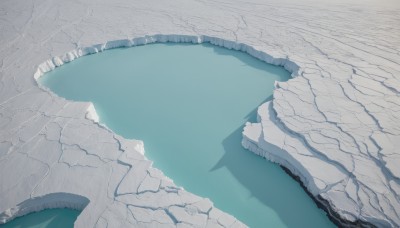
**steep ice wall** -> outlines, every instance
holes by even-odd
[[[399,160],[400,110],[400,57],[400,21],[399,4],[395,1],[371,2],[361,1],[331,3],[306,1],[256,1],[251,2],[189,1],[160,2],[150,1],[76,1],[54,2],[46,0],[32,1],[10,0],[0,2],[0,158],[0,218],[2,222],[27,212],[21,207],[55,193],[68,193],[86,198],[90,201],[76,222],[77,227],[144,225],[243,226],[239,221],[213,207],[210,201],[191,194],[177,187],[145,158],[142,141],[122,139],[97,123],[98,118],[90,104],[66,101],[38,87],[33,77],[38,78],[42,73],[80,56],[119,46],[126,46],[158,40],[185,41],[211,41],[224,46],[238,48],[274,64],[282,64],[294,73],[295,78],[283,83],[277,83],[273,101],[259,107],[259,123],[249,124],[244,129],[244,145],[257,153],[283,165],[299,176],[311,193],[322,198],[343,218],[351,221],[360,220],[380,226],[399,226],[400,178]],[[67,203],[55,200],[48,204],[38,204],[33,210]],[[150,34],[186,34],[189,36],[145,36]]]

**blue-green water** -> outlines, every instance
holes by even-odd
[[[29,214],[15,219],[3,225],[0,225],[1,228],[69,228],[73,227],[74,223],[76,219],[80,213],[80,211],[69,209],[48,209],[38,212]]]
[[[255,121],[257,107],[271,97],[275,81],[287,81],[291,75],[281,67],[269,65],[242,52],[230,50],[207,44],[200,45],[186,44],[153,44],[131,48],[109,50],[105,52],[81,58],[44,75],[39,82],[61,96],[71,100],[93,102],[102,122],[115,132],[126,138],[142,139],[145,143],[146,156],[154,162],[154,166],[159,168],[177,184],[194,193],[211,199],[217,207],[233,215],[251,227],[331,227],[332,225],[323,211],[319,209],[298,184],[279,167],[244,149],[241,145],[243,124],[247,121]]]

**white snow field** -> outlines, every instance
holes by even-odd
[[[0,5],[0,223],[6,222],[17,216],[46,208],[61,207],[84,209],[75,223],[76,227],[180,226],[211,227],[240,227],[245,225],[231,216],[215,208],[209,200],[194,195],[176,186],[146,159],[142,141],[124,139],[97,123],[97,116],[91,103],[67,101],[38,86],[35,80],[45,72],[81,56],[111,48],[155,42],[211,42],[218,45],[242,50],[273,64],[282,65],[293,73],[293,79],[283,83],[277,83],[272,101],[262,105],[258,111],[258,123],[247,123],[243,133],[243,145],[252,151],[282,165],[298,176],[312,195],[330,209],[333,217],[364,225],[371,224],[382,227],[400,227],[400,1],[314,1],[296,0],[213,1],[199,0],[157,1],[99,0],[95,1],[3,0]]]

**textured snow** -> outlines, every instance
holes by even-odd
[[[284,66],[293,73],[293,80],[277,83],[272,101],[262,105],[258,111],[258,123],[248,123],[244,130],[244,146],[266,158],[279,163],[298,175],[311,193],[326,200],[339,215],[350,221],[361,220],[380,226],[400,226],[400,153],[398,149],[400,145],[400,7],[398,1],[382,1],[378,3],[363,1],[346,2],[278,1],[197,1],[185,0],[161,2],[157,1],[47,1],[4,0],[0,5],[0,223],[29,212],[48,208],[65,206],[84,210],[75,223],[76,227],[177,226],[244,226],[239,221],[214,207],[209,200],[194,195],[176,186],[144,157],[144,146],[141,141],[123,139],[99,123],[93,104],[67,101],[38,86],[35,80],[44,73],[81,56],[120,46],[130,46],[153,42],[207,42],[244,51],[267,62]],[[167,36],[152,34],[173,34]]]

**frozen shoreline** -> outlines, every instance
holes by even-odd
[[[244,52],[260,60],[273,65],[282,66],[287,70],[292,73],[292,77],[296,77],[299,73],[299,67],[293,62],[288,59],[279,58],[275,58],[267,53],[257,50],[251,46],[241,43],[203,35],[199,36],[181,35],[176,34],[168,35],[159,34],[155,35],[148,35],[141,37],[129,39],[109,41],[103,44],[98,44],[73,50],[61,56],[54,57],[41,63],[33,77],[37,80],[45,73],[85,55],[95,54],[96,53],[115,48],[130,47],[155,43],[191,43],[196,44],[207,43],[226,48]]]

